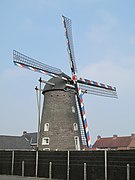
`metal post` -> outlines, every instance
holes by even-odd
[[[105,150],[105,180],[107,180],[107,150]]]
[[[37,130],[37,151],[38,149],[38,138],[39,134],[38,136],[39,124],[39,116],[40,118],[39,111],[39,99],[38,94],[39,88],[38,90],[37,85],[35,89],[36,91],[36,98],[37,102],[38,116],[38,120],[37,127],[38,125]]]
[[[14,151],[12,151],[12,164],[11,171],[11,175],[13,175],[14,169]]]
[[[70,157],[70,152],[68,150],[67,161],[67,180],[69,180],[69,176],[70,166],[69,168],[70,165],[70,161],[69,163]]]
[[[24,177],[24,161],[22,161],[22,177]]]
[[[35,88],[36,92],[37,105],[38,111],[38,116],[37,131],[37,141],[36,156],[36,170],[35,175],[37,178],[38,174],[38,156],[39,144],[39,140],[40,126],[40,118],[41,114],[40,116],[41,102],[41,83],[42,81],[40,76],[39,83],[40,81],[39,90],[37,87]]]
[[[41,83],[42,81],[40,76],[39,83],[40,81],[39,90],[36,85],[35,91],[36,89],[36,95],[37,103],[38,113],[38,117],[37,130],[37,151],[39,147],[39,140],[40,126],[40,122],[41,114],[40,116],[41,104],[41,90],[42,92],[41,87]]]
[[[53,179],[52,178],[52,162],[49,162],[49,180]]]
[[[127,166],[127,180],[130,180],[130,167],[128,163]]]
[[[39,113],[38,111],[38,134],[37,139],[38,137],[37,141],[38,139],[37,144],[38,142],[37,147],[39,146],[39,140],[40,126],[40,122],[41,114],[40,116],[41,104],[41,83],[42,81],[40,76],[39,83],[40,81],[39,90],[39,96],[38,109]],[[37,149],[38,149],[39,148],[37,148]]]
[[[87,178],[87,172],[86,167],[86,163],[84,163],[84,180],[88,179]]]
[[[37,178],[38,174],[38,149],[36,152],[36,169],[35,172],[36,170],[35,175]]]

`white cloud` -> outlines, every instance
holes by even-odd
[[[106,28],[104,25],[100,25],[96,24],[92,26],[89,34],[90,40],[91,38],[94,42],[95,41],[99,43],[102,42],[103,38],[103,33],[105,32]]]
[[[133,66],[126,68],[128,67],[121,65],[117,65],[119,64],[109,61],[100,61],[100,62],[92,64],[92,65],[85,67],[81,73],[83,76],[83,77],[103,83],[111,85],[116,87],[121,93],[122,94],[129,93],[133,94],[135,89],[135,84],[133,84],[135,75],[135,67]]]
[[[98,17],[100,17],[102,23],[106,24],[108,27],[112,27],[117,24],[117,21],[115,17],[110,13],[108,11],[100,10],[101,11],[97,11],[97,13],[96,13]]]
[[[99,22],[92,25],[91,26],[88,35],[90,39],[94,41],[99,43],[103,41],[108,33],[109,32],[110,32],[113,27],[117,24],[117,22],[116,18],[112,16],[109,12],[105,11],[97,11],[96,16],[97,14],[98,21]]]
[[[96,135],[100,134],[104,136],[109,136],[116,132],[120,135],[121,134],[127,134],[133,131],[132,128],[134,117],[134,106],[135,94],[134,96],[135,88],[134,80],[135,76],[135,69],[134,56],[130,56],[123,58],[121,56],[121,63],[117,58],[117,61],[113,61],[103,60],[96,63],[90,64],[82,70],[81,75],[85,78],[114,86],[116,86],[117,91],[118,95],[118,101],[113,100],[111,101],[108,97],[107,99],[96,97],[98,96],[89,96],[89,98],[85,97],[86,110],[91,132],[92,136],[92,137],[96,137]],[[122,128],[121,129],[121,124],[123,124]],[[117,128],[116,126],[117,123]]]

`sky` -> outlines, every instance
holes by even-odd
[[[135,5],[135,0],[128,1],[124,0],[70,0],[66,1],[62,0],[1,0],[0,3],[0,135],[21,135],[23,131],[32,132],[37,131],[37,107],[35,87],[39,85],[38,80],[40,77],[47,81],[49,76],[47,76],[14,66],[12,55],[14,49],[20,52],[51,66],[57,67],[67,74],[71,75],[66,48],[66,44],[64,34],[64,30],[61,16],[64,15],[72,19],[72,25],[75,56],[78,72],[78,77],[83,77],[92,80],[111,85],[117,87],[118,99],[115,99],[90,95],[84,95],[84,99],[87,119],[89,124],[89,128],[92,144],[98,135],[102,137],[110,137],[116,134],[119,136],[127,136],[135,132],[135,110],[134,106],[135,98],[135,82],[134,84],[135,75],[135,13],[134,9]]]

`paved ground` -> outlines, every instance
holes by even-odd
[[[14,176],[0,175],[0,180],[49,180],[51,179],[41,178],[27,177]],[[53,180],[53,179],[52,178],[52,180]],[[56,179],[55,178],[55,180],[56,180]]]

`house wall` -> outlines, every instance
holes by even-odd
[[[131,143],[129,145],[130,150],[131,149],[135,149],[135,137],[131,137],[132,139]]]

